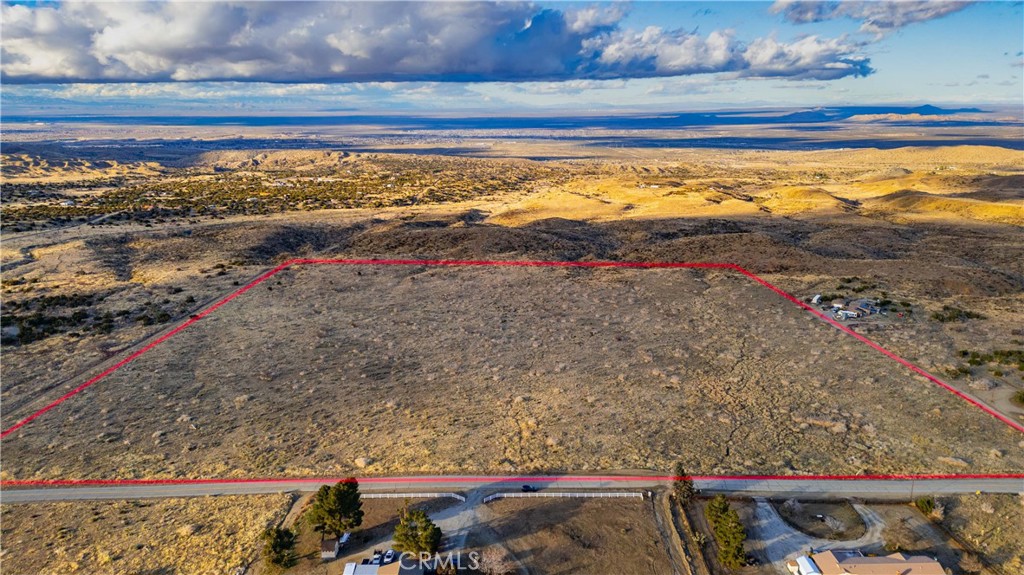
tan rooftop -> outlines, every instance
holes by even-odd
[[[836,550],[815,554],[810,557],[820,570],[822,575],[945,575],[945,571],[938,562],[930,558],[922,556],[908,556],[901,553],[895,553],[887,556],[877,557],[866,557],[858,551],[840,551]]]

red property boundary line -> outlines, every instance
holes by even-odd
[[[851,336],[986,413],[1018,431],[1024,433],[1024,425],[994,410],[948,384],[925,370],[839,322],[739,265],[727,263],[657,262],[570,261],[472,260],[351,259],[291,259],[275,267],[125,358],[0,433],[0,438],[4,438],[90,387],[241,295],[286,269],[300,265],[366,265],[516,267],[606,268],[673,269],[719,269],[737,272],[767,288],[841,331]],[[768,478],[781,479],[788,476],[776,477],[764,476]],[[2,483],[13,485],[9,480]]]
[[[215,478],[199,479],[177,478],[129,479],[69,479],[39,480],[0,480],[0,486],[9,487],[116,486],[147,485],[207,485],[230,484],[306,483],[318,484],[356,481],[361,484],[394,483],[410,484],[427,483],[493,483],[502,482],[515,483],[535,481],[553,482],[647,482],[656,481],[667,482],[686,478],[699,481],[828,481],[863,481],[867,480],[886,481],[1001,479],[1024,479],[1024,474],[923,474],[917,475],[907,474],[861,475],[704,475],[680,476],[641,475],[589,476],[560,475],[472,476],[433,477],[427,476],[395,477],[363,477],[239,478]]]

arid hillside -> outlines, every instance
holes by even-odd
[[[11,435],[5,442],[5,477],[207,476],[278,474],[664,469],[680,458],[696,471],[746,473],[1011,471],[1022,468],[1020,434],[746,279],[706,272],[605,274],[527,271],[403,269],[360,276],[352,268],[297,268],[246,294],[103,382]],[[224,171],[84,189],[70,207],[59,185],[35,202],[28,186],[4,186],[5,210],[90,209],[100,221],[62,217],[7,222],[4,229],[4,427],[8,427],[275,265],[293,257],[430,258],[729,262],[744,266],[802,298],[873,298],[887,313],[850,324],[986,404],[1021,421],[1024,282],[1019,153],[995,147],[836,152],[665,151],[644,160],[533,161],[388,154],[294,156],[244,152],[216,155],[216,162],[242,162]],[[327,208],[334,185],[355,185],[352,208]],[[453,181],[480,191],[433,198],[422,193],[426,181],[451,195]],[[215,208],[182,216],[194,200]],[[319,158],[344,166],[300,169]]]

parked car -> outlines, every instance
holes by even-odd
[[[390,563],[394,560],[395,554],[394,550],[389,549],[384,555],[383,559],[383,563],[385,564],[389,564]]]

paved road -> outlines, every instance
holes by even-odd
[[[923,494],[984,493],[1024,493],[1024,477],[1018,478],[972,478],[903,480],[881,479],[836,480],[826,479],[699,479],[694,483],[705,492],[751,496],[808,497],[854,497],[876,499],[906,499]],[[161,498],[237,494],[252,494],[315,490],[325,482],[321,480],[297,479],[284,480],[167,484],[139,484],[38,487],[5,486],[0,493],[0,503],[77,500]],[[541,488],[576,489],[651,489],[669,485],[669,480],[659,477],[648,478],[632,476],[624,478],[607,477],[527,478],[444,476],[420,476],[415,477],[363,479],[360,488],[365,492],[460,491],[500,491],[517,490],[525,483]]]

